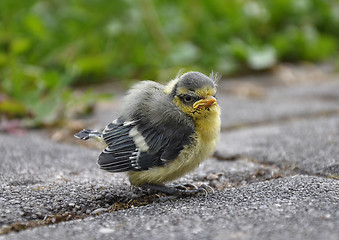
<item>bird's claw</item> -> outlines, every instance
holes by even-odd
[[[203,188],[208,194],[209,191],[213,193],[214,195],[215,191],[214,188],[211,187],[211,186],[204,184],[203,184],[199,186],[199,188]]]
[[[196,195],[200,193],[205,193],[206,196],[209,192],[215,193],[213,192],[215,192],[213,188],[208,185],[204,184],[200,185],[199,187],[193,184],[183,184],[179,185],[176,185],[174,188],[178,190],[178,193],[175,195],[184,196],[191,196]]]
[[[185,190],[183,191],[193,189],[198,189],[198,187],[196,185],[187,183],[188,184],[183,184],[175,185],[174,188],[181,190]]]
[[[200,185],[199,187],[195,186],[196,188],[190,190],[189,188],[188,191],[192,191],[193,193],[192,195],[201,193],[205,193],[206,197],[209,192],[215,193],[213,192],[215,192],[213,188],[208,185],[204,184]]]

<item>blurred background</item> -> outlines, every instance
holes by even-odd
[[[93,103],[102,98],[112,98],[112,93],[89,90],[96,86],[109,83],[115,83],[126,88],[136,80],[149,79],[165,82],[174,77],[179,69],[201,71],[207,74],[213,71],[221,73],[223,77],[241,74],[252,74],[259,71],[269,71],[278,65],[285,62],[295,63],[308,62],[316,64],[329,61],[336,69],[339,65],[339,0],[208,0],[204,1],[194,0],[181,1],[177,0],[71,0],[67,1],[53,0],[0,0],[0,131],[15,132],[18,127],[36,127],[61,126],[70,118],[83,114],[90,113],[93,109]]]

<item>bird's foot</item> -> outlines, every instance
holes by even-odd
[[[141,187],[144,189],[152,190],[158,192],[164,193],[171,196],[176,197],[192,196],[197,195],[201,193],[205,193],[205,195],[207,195],[209,191],[210,192],[214,193],[214,189],[211,187],[207,185],[203,184],[198,187],[196,185],[192,184],[185,184],[173,186],[169,186],[152,184],[146,184]]]
[[[180,184],[173,187],[180,190],[181,190],[188,193],[188,195],[189,195],[191,191],[193,196],[194,194],[199,193],[203,193],[208,194],[210,192],[214,193],[215,192],[213,188],[208,185],[204,184],[202,184],[199,186],[198,186],[194,184],[189,184],[189,183],[187,184]]]

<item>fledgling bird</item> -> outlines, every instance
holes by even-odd
[[[199,72],[192,71],[178,76],[165,86],[152,81],[141,81],[132,87],[122,101],[122,109],[119,117],[111,123],[101,132],[85,129],[76,134],[75,137],[86,140],[92,138],[103,141],[107,146],[99,156],[98,163],[101,169],[111,172],[127,172],[132,185],[176,195],[180,193],[190,194],[199,192],[202,188],[194,189],[184,189],[173,188],[163,185],[182,176],[196,168],[200,163],[212,153],[216,146],[219,137],[220,127],[220,110],[215,96],[218,77],[213,74],[209,77]]]

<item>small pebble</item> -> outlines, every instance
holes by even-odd
[[[75,203],[69,203],[68,205],[71,207],[75,207]]]
[[[211,180],[216,180],[220,177],[216,174],[211,173],[205,178],[208,180],[213,181]]]
[[[105,234],[114,232],[114,229],[109,228],[105,228],[103,227],[99,229],[99,232]]]
[[[99,208],[91,212],[91,215],[96,215],[101,214],[108,211],[108,209],[106,208]]]

